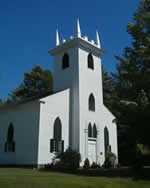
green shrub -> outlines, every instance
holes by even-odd
[[[86,158],[84,162],[84,164],[83,168],[88,169],[90,168],[90,163],[88,158]]]
[[[141,151],[137,149],[135,156],[135,158],[132,164],[132,168],[136,171],[141,170],[143,166],[143,160]]]
[[[110,160],[107,158],[106,158],[104,163],[103,166],[104,168],[108,168],[112,167]]]
[[[105,161],[103,167],[106,168],[114,167],[116,164],[116,155],[114,153],[110,152],[106,152]]]
[[[97,164],[94,162],[93,162],[91,166],[91,168],[94,168],[92,169],[97,168],[101,168],[101,166]]]
[[[117,163],[116,166],[118,168],[122,167],[121,166],[120,163]]]
[[[61,159],[60,160],[60,162],[56,165],[58,169],[59,168],[65,170],[77,170],[75,169],[79,168],[80,159],[81,157],[80,158],[80,153],[77,152],[72,150],[73,149],[68,148],[70,149],[68,149],[64,152],[58,155],[57,158]]]

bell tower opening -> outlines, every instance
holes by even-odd
[[[69,55],[66,53],[65,53],[62,59],[62,69],[65,69],[69,67]]]

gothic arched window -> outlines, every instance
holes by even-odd
[[[61,140],[62,136],[62,127],[61,122],[59,118],[56,118],[55,122],[54,123],[54,139],[57,140]]]
[[[109,152],[109,133],[107,127],[105,127],[104,130],[104,140],[105,150],[105,154],[108,150]]]
[[[5,152],[14,152],[15,150],[14,134],[14,127],[12,123],[11,122],[8,128],[7,135],[7,140],[5,144]]]
[[[88,68],[95,70],[94,69],[94,63],[93,58],[91,54],[92,53],[89,53],[88,58]]]
[[[94,123],[93,130],[93,138],[97,138],[97,129],[95,124]]]
[[[92,137],[92,127],[91,123],[89,123],[88,128],[88,137]]]
[[[8,129],[7,140],[7,142],[13,142],[14,130],[13,124],[11,122]]]
[[[59,153],[63,151],[64,149],[64,141],[62,139],[62,125],[61,121],[59,117],[57,117],[54,122],[53,133],[53,139],[50,140],[50,152],[57,152]]]
[[[89,110],[91,111],[95,111],[95,99],[93,95],[94,94],[90,94],[89,99],[88,103],[89,101]]]
[[[65,53],[62,59],[62,69],[68,68],[69,66],[69,55],[66,53]]]

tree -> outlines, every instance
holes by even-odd
[[[12,100],[8,97],[6,101],[5,100],[5,104],[11,104],[12,102]]]
[[[102,73],[103,89],[103,96],[104,104],[109,108],[111,112],[114,112],[114,108],[113,107],[114,101],[116,98],[116,94],[114,85],[112,79],[111,75],[107,74],[109,73],[103,70],[105,69],[102,69]]]
[[[120,64],[119,63],[117,67],[118,73],[118,75],[115,75],[117,86],[119,96],[127,100],[129,99],[136,100],[138,94],[143,88],[146,93],[147,93],[149,99],[150,95],[150,86],[149,88],[150,82],[150,0],[141,1],[141,2],[134,16],[134,18],[135,24],[129,23],[127,27],[127,31],[132,37],[133,38],[132,47],[126,47],[123,54],[124,58],[116,57],[119,60]]]
[[[0,100],[0,104],[2,104],[3,103],[1,97]]]
[[[14,89],[11,94],[11,97],[13,101],[19,101],[23,100],[36,96],[40,96],[46,94],[50,92],[52,92],[53,84],[53,80],[51,72],[48,69],[44,70],[39,66],[34,66],[34,68],[29,72],[25,72],[24,74],[24,78],[23,83],[20,84],[18,88]]]
[[[150,103],[149,105],[150,97],[150,0],[141,1],[137,10],[134,16],[134,23],[128,23],[127,28],[128,33],[132,36],[132,47],[126,47],[124,50],[123,57],[116,57],[119,62],[117,65],[117,74],[112,74],[118,99],[115,103],[115,109],[120,113],[116,114],[118,119],[118,123],[122,132],[122,138],[127,137],[130,145],[129,149],[132,148],[136,155],[137,144],[140,143],[150,146],[149,135],[150,128],[149,124],[150,120],[149,116],[150,108]]]

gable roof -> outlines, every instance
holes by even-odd
[[[0,104],[0,109],[6,108],[13,107],[23,104],[34,101],[38,101],[38,100],[51,95],[56,94],[53,92],[50,92],[40,95],[35,96],[27,98],[23,100],[10,103],[11,104],[6,104],[4,103],[5,104]]]

